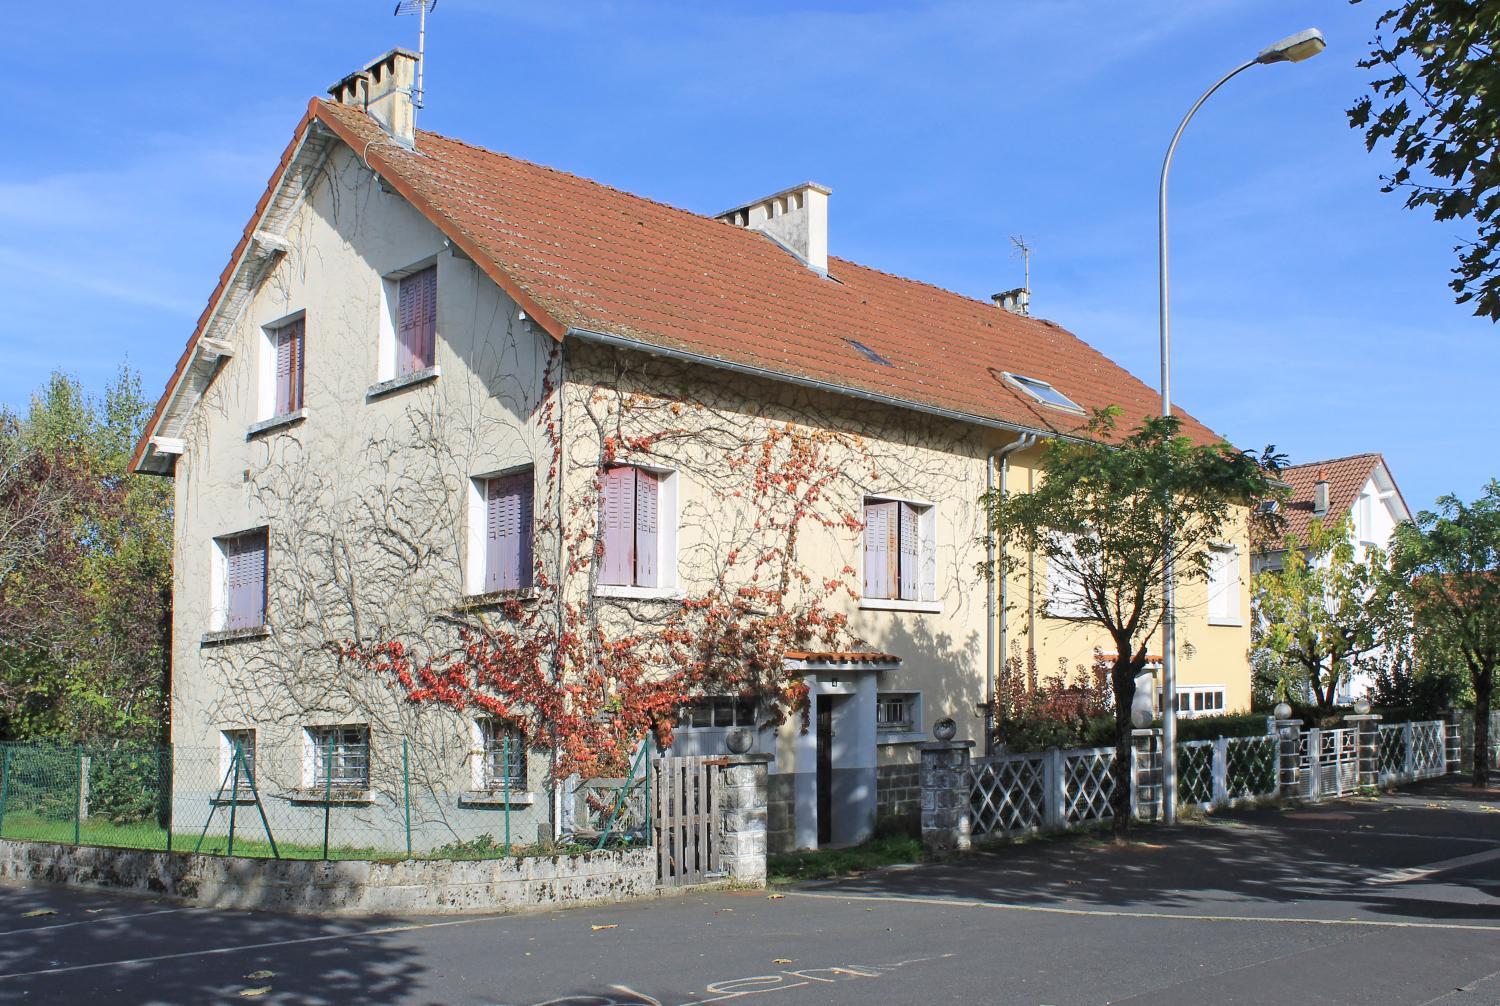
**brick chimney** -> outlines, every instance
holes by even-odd
[[[397,47],[378,57],[361,70],[351,73],[329,88],[328,92],[338,103],[358,107],[378,123],[397,142],[408,148],[414,147],[414,109],[412,100],[416,70],[420,57],[412,51]]]
[[[1329,491],[1329,483],[1326,478],[1324,471],[1320,469],[1317,474],[1317,481],[1314,487],[1313,513],[1317,516],[1323,516],[1328,512],[1330,504]]]
[[[789,250],[815,272],[826,276],[828,268],[828,200],[831,190],[825,186],[809,181],[723,212],[716,218],[733,225],[763,232]]]

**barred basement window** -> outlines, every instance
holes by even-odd
[[[481,781],[483,789],[502,790],[507,787],[515,790],[524,790],[526,786],[526,751],[523,737],[515,726],[496,719],[480,719],[478,723],[482,744]]]
[[[238,790],[248,793],[252,789],[251,780],[255,778],[255,729],[230,729],[221,732],[222,738],[221,779],[232,782],[234,778],[234,768],[233,755],[237,744],[242,754]]]
[[[878,732],[912,732],[916,730],[916,706],[918,697],[916,693],[881,693],[877,696],[876,715],[876,726]]]
[[[367,789],[369,785],[369,733],[367,725],[309,727],[306,731],[311,744],[312,770],[311,777],[314,790],[329,787],[349,789]]]

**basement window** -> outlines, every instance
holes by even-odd
[[[1035,400],[1051,407],[1083,414],[1083,408],[1047,382],[1042,380],[1006,372],[1005,377]]]
[[[850,339],[845,339],[851,346],[872,362],[883,366],[890,367],[894,366],[891,361],[866,345],[856,340]]]

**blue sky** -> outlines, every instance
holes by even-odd
[[[1276,443],[1296,461],[1383,450],[1413,508],[1455,489],[1467,498],[1499,471],[1492,389],[1500,364],[1500,330],[1453,303],[1446,284],[1461,228],[1409,212],[1378,187],[1387,157],[1367,154],[1343,116],[1367,77],[1357,67],[1379,6],[1269,0],[866,3],[528,3],[443,0],[431,20],[423,126],[708,214],[810,177],[829,186],[832,253],[980,297],[1022,282],[1008,236],[1020,233],[1032,246],[1033,312],[1061,323],[1156,384],[1155,185],[1164,146],[1189,103],[1220,74],[1271,41],[1313,23],[1326,31],[1330,49],[1307,64],[1258,67],[1236,79],[1201,111],[1180,148],[1173,176],[1174,398],[1242,447]],[[415,44],[416,20],[391,17],[392,0],[250,4],[25,4],[5,15],[14,45],[0,125],[8,142],[0,167],[0,402],[16,407],[58,366],[98,387],[127,358],[153,394],[161,387],[309,97],[387,47]]]

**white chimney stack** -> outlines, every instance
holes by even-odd
[[[378,57],[361,70],[351,73],[329,88],[329,93],[338,103],[357,107],[364,111],[401,145],[410,148],[414,147],[415,118],[413,100],[416,72],[420,57],[412,51],[397,47]]]
[[[716,218],[734,225],[763,232],[801,259],[813,271],[826,276],[828,269],[828,198],[831,193],[829,188],[809,181],[721,213]]]

